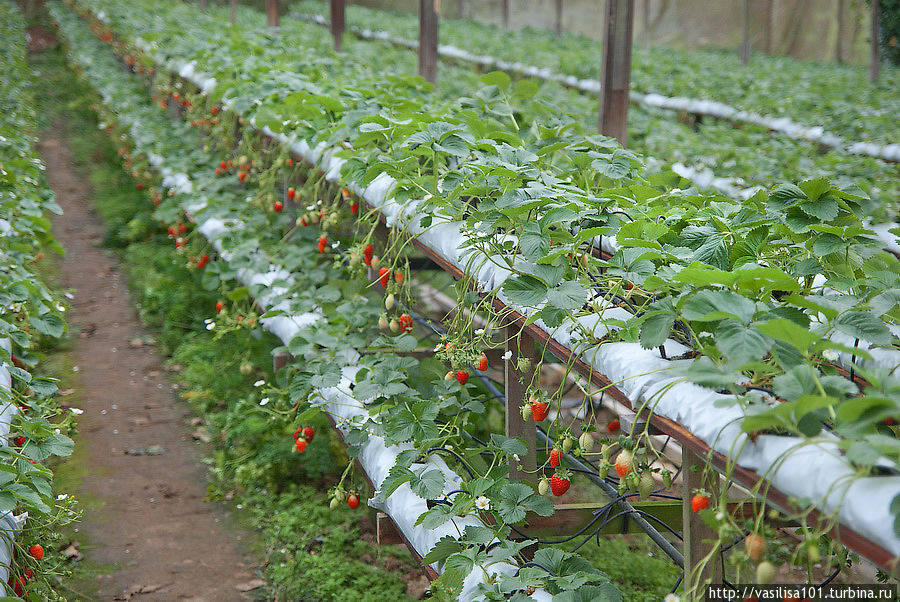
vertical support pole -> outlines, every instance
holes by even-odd
[[[466,0],[458,0],[458,5],[459,9],[458,11],[460,20],[467,18],[468,11],[467,10],[467,5]]]
[[[774,0],[765,0],[764,11],[765,12],[764,16],[765,20],[764,27],[764,50],[767,55],[771,55],[773,50],[774,6]]]
[[[642,5],[641,17],[642,21],[641,28],[641,34],[644,46],[650,46],[650,0],[643,0]]]
[[[872,0],[871,7],[872,11],[871,32],[871,44],[870,49],[871,53],[869,69],[869,81],[874,82],[879,78],[880,70],[879,35],[880,5],[879,0]]]
[[[420,0],[419,52],[418,71],[420,75],[430,82],[436,83],[437,77],[437,65],[438,57],[437,53],[438,39],[438,0]]]
[[[279,4],[278,0],[266,0],[266,5],[267,23],[269,27],[278,27],[279,23]]]
[[[835,46],[835,60],[839,63],[843,63],[844,59],[843,41],[845,34],[845,26],[844,22],[845,8],[845,0],[837,0],[837,12],[836,16],[837,24],[837,34]]]
[[[527,455],[518,461],[512,460],[510,477],[515,480],[536,479],[535,426],[531,421],[524,421],[519,408],[524,401],[527,388],[532,379],[535,365],[535,349],[534,340],[523,331],[519,336],[520,328],[515,325],[505,327],[506,349],[512,357],[504,362],[506,408],[506,436],[524,439],[528,449]],[[530,360],[530,367],[527,372],[518,371],[518,360],[521,356]],[[523,471],[517,469],[521,464]]]
[[[510,6],[509,4],[510,0],[501,0],[501,10],[502,26],[506,29],[508,29],[510,25]]]
[[[555,0],[555,33],[556,37],[561,37],[562,33],[563,26],[562,22],[563,14],[563,0]]]
[[[236,25],[236,18],[237,0],[230,0],[230,21],[231,25]]]
[[[698,564],[710,553],[711,543],[718,540],[718,534],[704,523],[691,507],[691,499],[695,489],[714,490],[716,477],[711,478],[691,469],[693,466],[702,467],[706,460],[684,446],[682,450],[683,500],[683,549],[685,577],[684,582],[685,600],[701,600],[705,583],[720,583],[722,578],[719,558],[715,556],[700,570]]]
[[[600,77],[601,85],[598,129],[601,134],[615,138],[625,147],[627,138],[627,113],[629,102],[629,94],[633,24],[634,0],[606,0],[602,63]]]
[[[331,29],[334,40],[334,47],[337,52],[341,52],[343,36],[345,31],[345,0],[331,0],[330,5],[331,13],[330,17]]]
[[[198,0],[199,8],[202,9],[206,9],[207,7],[207,0]]]
[[[742,17],[742,39],[740,51],[740,56],[741,64],[745,66],[749,63],[750,49],[750,0],[743,0]]]

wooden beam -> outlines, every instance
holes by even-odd
[[[641,17],[642,21],[641,34],[643,41],[644,46],[650,46],[650,0],[643,0],[642,5]]]
[[[721,569],[718,555],[714,554],[702,567],[701,563],[711,552],[713,547],[718,540],[718,533],[706,525],[699,516],[691,507],[691,501],[695,489],[704,489],[711,492],[716,490],[718,477],[701,472],[706,463],[705,458],[686,447],[682,449],[683,487],[682,520],[684,567],[685,573],[684,588],[687,600],[701,600],[705,584],[721,583]]]
[[[198,4],[200,9],[206,9],[207,7],[207,0],[198,0]]]
[[[563,29],[563,25],[562,21],[563,17],[563,0],[555,0],[555,34],[557,37],[561,37]]]
[[[236,25],[236,20],[237,22],[236,16],[237,0],[230,0],[230,21],[231,25]]]
[[[740,56],[741,64],[746,66],[749,62],[750,52],[750,0],[743,0],[742,15],[742,38],[740,50]]]
[[[386,514],[379,511],[376,515],[376,542],[378,546],[387,545],[394,545],[403,544],[404,540],[392,519]]]
[[[844,31],[845,27],[844,23],[845,7],[845,0],[837,0],[836,21],[837,19],[837,33],[835,47],[835,60],[839,63],[843,63],[844,59],[843,40],[845,34]]]
[[[764,0],[764,50],[766,54],[771,55],[773,50],[774,9],[774,0]]]
[[[870,61],[868,77],[870,82],[874,82],[879,78],[880,72],[879,26],[880,14],[880,4],[879,0],[872,0],[871,5],[872,14],[871,17],[871,30]]]
[[[280,351],[273,354],[273,372],[277,372],[289,364],[294,362],[295,358],[289,352],[285,351]]]
[[[510,0],[501,0],[501,14],[502,26],[508,29],[510,25]]]
[[[342,42],[345,29],[345,0],[330,0],[330,15],[331,31],[334,38],[334,47],[337,52],[342,52]]]
[[[279,0],[266,0],[266,5],[267,23],[269,27],[278,27],[279,23]]]
[[[436,83],[438,58],[437,50],[438,44],[438,0],[420,0],[419,50],[418,73],[431,83]]]
[[[601,134],[615,138],[625,147],[627,139],[627,114],[629,103],[629,94],[633,24],[634,0],[606,0],[602,66],[600,77],[601,85],[598,129]]]
[[[535,341],[517,325],[505,327],[506,349],[511,355],[510,359],[504,361],[506,406],[505,410],[506,424],[505,433],[507,437],[515,437],[524,440],[528,450],[525,456],[518,460],[512,459],[510,463],[511,467],[510,478],[516,480],[536,480],[536,436],[534,422],[530,420],[526,422],[521,415],[520,407],[525,401],[527,389],[534,375],[535,355]],[[518,358],[526,358],[530,364],[527,370],[522,371],[518,369]],[[524,470],[518,470],[520,465]]]

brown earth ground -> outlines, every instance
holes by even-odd
[[[65,214],[54,219],[53,232],[67,252],[59,267],[61,284],[73,293],[69,322],[72,333],[71,351],[74,391],[64,402],[85,409],[79,420],[78,455],[83,475],[75,493],[89,501],[77,536],[86,542],[80,550],[89,564],[106,568],[89,587],[95,591],[81,593],[93,600],[244,600],[253,593],[241,593],[258,585],[241,545],[249,536],[234,527],[224,506],[205,501],[208,480],[201,457],[206,449],[191,439],[190,410],[180,403],[153,348],[144,344],[149,336],[139,323],[117,260],[102,249],[103,222],[90,206],[91,188],[72,165],[71,156],[58,124],[42,136],[39,146],[50,184]]]

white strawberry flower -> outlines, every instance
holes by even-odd
[[[822,352],[823,358],[829,361],[833,362],[839,360],[839,352],[833,349],[827,349]]]
[[[490,500],[485,496],[479,496],[475,501],[476,508],[480,510],[490,510],[491,506]]]
[[[439,350],[442,349],[443,345],[442,343],[439,343],[435,346],[434,351],[435,352],[441,351]]]
[[[253,386],[255,387],[259,387],[265,384],[265,380],[261,379],[254,382]]]
[[[507,360],[511,359],[512,355],[512,351],[511,350],[507,350],[503,355],[502,358],[503,360]]]
[[[476,336],[477,335],[482,335],[485,333],[485,329],[484,328],[480,328],[475,331]]]
[[[216,328],[216,323],[213,321],[209,321],[206,326],[206,329],[210,331]]]
[[[270,402],[270,398],[266,397],[266,398],[261,399],[259,403],[260,406],[264,406],[268,404]]]
[[[673,593],[668,593],[664,598],[664,602],[680,602],[680,599],[681,600],[679,596]]]

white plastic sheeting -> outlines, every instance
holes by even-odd
[[[12,558],[14,546],[14,540],[23,527],[27,518],[27,513],[18,516],[9,511],[0,516],[0,583],[5,583],[9,577],[9,569],[12,565]],[[19,413],[19,409],[10,398],[0,406],[0,444],[6,444],[11,428],[11,422],[14,416]],[[0,366],[0,396],[6,396],[12,386],[10,373],[5,364]],[[9,338],[1,338],[0,347],[9,352],[11,351],[11,342]]]

